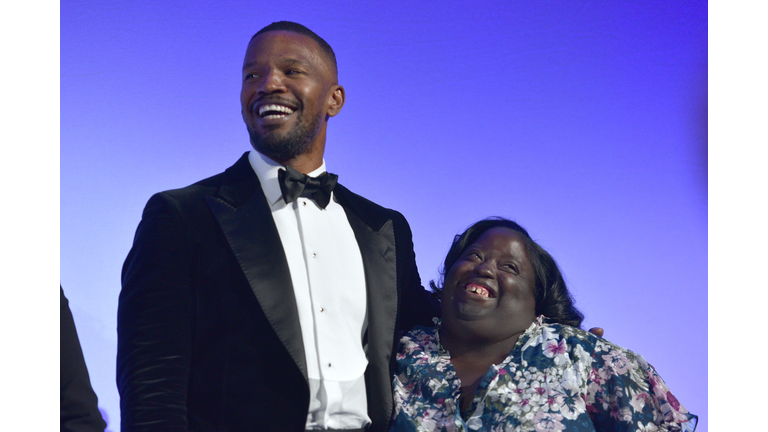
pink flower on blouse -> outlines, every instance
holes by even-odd
[[[564,354],[566,352],[566,348],[565,339],[562,339],[558,342],[550,341],[546,342],[544,349],[544,355],[550,358],[560,354]]]
[[[666,395],[666,396],[667,401],[676,412],[680,409],[680,403],[672,393],[668,391]]]

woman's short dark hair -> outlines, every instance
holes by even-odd
[[[440,270],[440,279],[438,284],[433,280],[429,284],[439,298],[442,292],[442,287],[446,275],[457,261],[465,250],[476,241],[487,231],[493,228],[502,227],[515,231],[521,234],[525,242],[530,261],[535,273],[535,285],[534,290],[536,306],[536,315],[544,315],[555,322],[576,327],[580,327],[585,316],[575,307],[573,298],[567,288],[565,281],[555,260],[538,244],[533,240],[525,229],[514,221],[499,217],[493,217],[476,222],[461,234],[456,236]]]

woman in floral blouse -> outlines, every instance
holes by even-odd
[[[504,218],[481,220],[456,238],[445,260],[442,286],[431,284],[441,297],[442,321],[437,320],[434,328],[417,327],[401,339],[394,382],[395,407],[390,431],[694,431],[697,420],[677,400],[653,368],[641,356],[580,329],[583,316],[575,307],[556,262],[517,224]]]

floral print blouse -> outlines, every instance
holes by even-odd
[[[680,404],[654,369],[643,357],[578,328],[549,322],[540,315],[520,338],[508,357],[500,365],[493,365],[481,380],[467,416],[462,416],[459,410],[460,382],[450,361],[450,354],[439,345],[439,320],[436,328],[416,327],[401,339],[394,382],[394,412],[390,431],[516,431],[564,431],[574,432],[597,431],[694,431],[698,419]]]

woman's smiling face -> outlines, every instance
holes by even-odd
[[[442,306],[443,327],[454,335],[462,334],[486,341],[498,341],[518,335],[526,330],[535,318],[535,274],[528,255],[525,238],[519,232],[503,227],[497,227],[488,230],[462,252],[455,264],[448,271],[443,285]]]

